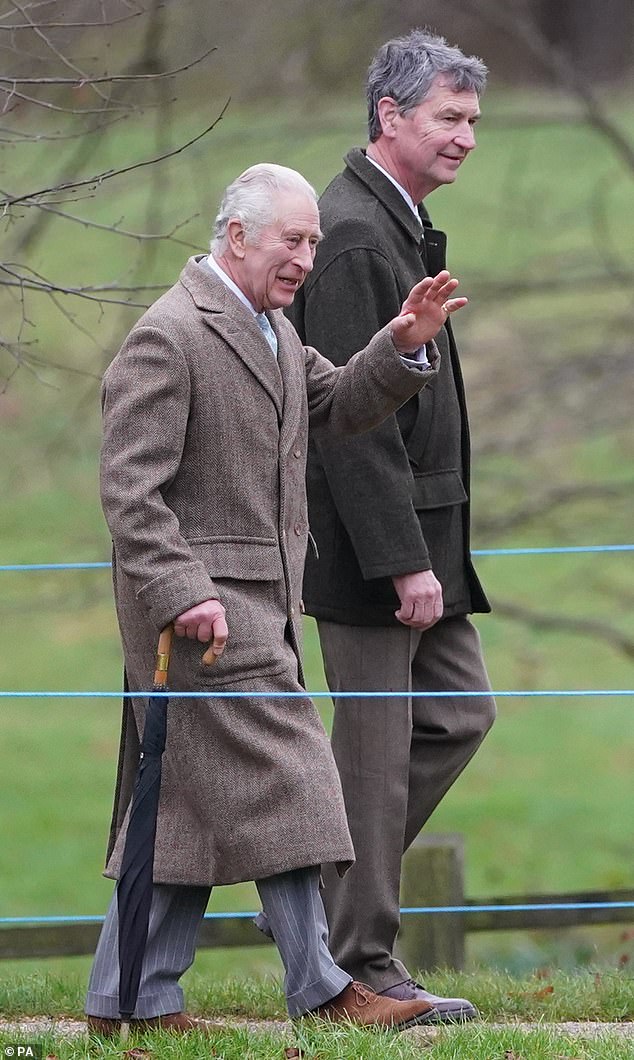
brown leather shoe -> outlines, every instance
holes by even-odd
[[[401,1001],[378,995],[365,984],[353,981],[337,996],[314,1010],[311,1015],[334,1022],[351,1022],[362,1026],[391,1028],[399,1031],[418,1024],[429,1022],[435,1013],[433,1005],[423,1000]]]
[[[178,1012],[145,1019],[133,1019],[129,1021],[130,1033],[143,1032],[156,1029],[181,1034],[193,1031],[197,1031],[204,1034],[210,1034],[212,1030],[220,1029],[220,1024],[215,1024],[211,1021],[192,1017],[183,1012]],[[87,1020],[88,1033],[98,1035],[104,1038],[111,1038],[119,1035],[121,1030],[121,1020],[104,1018],[88,1015]]]

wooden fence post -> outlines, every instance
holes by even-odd
[[[402,868],[401,891],[401,907],[464,906],[464,844],[462,835],[457,833],[419,835],[404,856]],[[420,913],[416,914],[403,914],[398,946],[408,967],[414,975],[417,970],[431,970],[435,968],[463,969],[465,957],[464,914]]]

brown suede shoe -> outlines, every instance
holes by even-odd
[[[176,1034],[182,1034],[192,1031],[197,1031],[203,1034],[209,1034],[214,1030],[220,1029],[221,1024],[215,1024],[211,1021],[192,1017],[183,1012],[178,1012],[145,1019],[134,1019],[129,1021],[130,1033],[140,1033],[155,1029],[172,1032]],[[121,1028],[121,1020],[104,1018],[88,1015],[87,1020],[88,1033],[105,1038],[111,1038],[119,1035]]]
[[[314,1010],[310,1015],[335,1022],[350,1022],[363,1026],[389,1028],[399,1030],[430,1021],[435,1013],[433,1005],[423,1000],[401,1001],[378,995],[365,984],[353,981],[337,996]]]

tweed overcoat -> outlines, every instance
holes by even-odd
[[[435,375],[437,364],[426,374],[403,365],[386,329],[344,368],[337,368],[311,348],[305,348],[280,310],[269,314],[280,345],[276,360],[251,313],[218,278],[191,258],[176,283],[137,323],[104,376],[101,499],[113,542],[114,591],[130,690],[150,689],[159,630],[192,605],[216,597],[225,605],[229,634],[226,650],[212,669],[202,666],[203,644],[175,638],[169,678],[168,728],[156,840],[154,882],[210,885],[257,879],[304,866],[334,861],[343,870],[354,858],[338,776],[325,731],[310,697],[275,699],[274,692],[302,692],[300,592],[308,535],[305,470],[309,426],[329,431],[358,431],[375,425]],[[111,838],[105,875],[118,876],[146,699],[126,699]],[[272,692],[271,697],[178,698],[181,691]]]
[[[308,513],[320,556],[308,554],[303,594],[307,612],[319,619],[356,625],[399,625],[394,613],[399,604],[391,576],[431,568],[443,587],[444,616],[491,610],[471,562],[469,540],[470,443],[466,404],[458,353],[449,324],[436,337],[442,360],[437,377],[373,432],[357,438],[314,437],[308,450]],[[332,361],[341,365],[381,327],[394,316],[413,284],[445,267],[445,234],[432,228],[426,212],[420,211],[424,229],[393,184],[368,160],[361,149],[353,149],[346,158],[346,167],[324,191],[319,204],[324,241],[318,246],[314,268],[288,312],[302,340],[327,351]]]

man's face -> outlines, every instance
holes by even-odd
[[[261,230],[254,243],[244,241],[243,254],[239,263],[239,285],[257,311],[286,307],[291,304],[296,292],[312,269],[317,245],[321,238],[317,204],[310,196],[299,191],[280,193],[278,200],[278,219]]]
[[[405,114],[395,116],[390,151],[402,182],[417,203],[440,185],[453,183],[461,163],[476,146],[474,128],[480,114],[478,95],[474,90],[457,91],[445,75],[439,75],[433,84],[429,94],[423,102]]]

